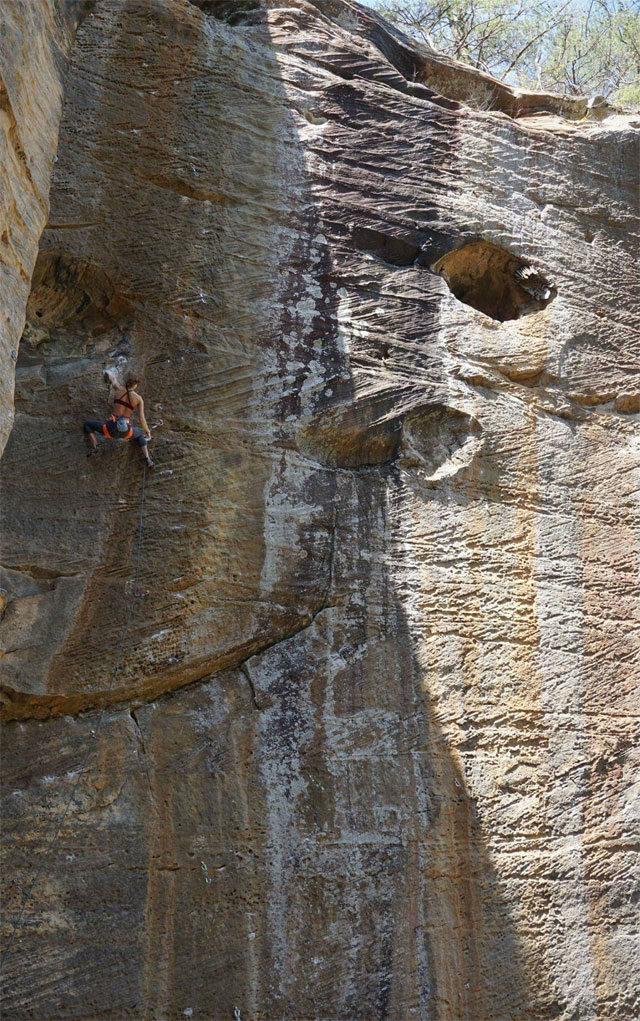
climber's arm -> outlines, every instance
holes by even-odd
[[[144,401],[140,396],[139,403],[136,404],[139,416],[141,425],[148,438],[151,434],[145,417],[144,408]]]

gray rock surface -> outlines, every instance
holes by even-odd
[[[230,3],[180,0],[98,0],[78,27],[66,81],[48,223],[30,284],[6,291],[14,322],[28,319],[16,370],[16,421],[2,461],[4,769],[6,934],[75,783],[78,788],[7,961],[4,1004],[11,1018],[224,1019],[348,1019],[629,1018],[637,1014],[638,476],[640,385],[637,300],[639,120],[616,112],[596,121],[583,101],[522,94],[416,46],[350,0]],[[147,477],[139,596],[122,663],[111,683],[133,586],[142,472],[134,448],[109,446],[86,462],[80,424],[109,410],[102,372],[141,374],[157,469]]]

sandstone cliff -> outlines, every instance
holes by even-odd
[[[8,932],[89,749],[91,755],[6,964],[5,1011],[12,1018],[264,1019],[626,1019],[637,1015],[639,355],[637,300],[639,119],[552,97],[524,95],[412,44],[350,0],[96,0],[95,4],[11,3],[2,57],[2,274],[8,370],[17,351],[15,421],[2,462],[5,928]],[[140,372],[157,467],[147,480],[139,598],[122,665],[109,689],[131,595],[142,479],[135,449],[106,448],[88,463],[79,426],[108,409],[103,370]]]

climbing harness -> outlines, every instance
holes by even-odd
[[[103,424],[102,429],[103,435],[107,438],[113,438],[127,440],[133,436],[133,429],[127,416],[118,416],[112,413],[107,421]],[[112,425],[109,423],[115,423],[115,427]]]
[[[28,905],[35,887],[44,869],[45,864],[68,815],[92,753],[95,741],[102,725],[109,698],[118,672],[138,595],[138,586],[141,558],[147,467],[144,463],[139,517],[134,580],[128,614],[118,652],[95,728],[90,733],[85,753],[78,771],[77,777],[62,813],[59,818],[50,841],[42,855],[35,875],[24,895],[21,909],[17,919],[13,925],[7,946],[0,957],[0,968],[8,956],[16,936],[22,925]]]

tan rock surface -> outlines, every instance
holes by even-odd
[[[640,385],[637,303],[639,123],[618,113],[596,123],[555,99],[525,97],[418,49],[347,0],[191,4],[185,0],[99,0],[78,28],[67,79],[50,209],[29,296],[10,284],[14,322],[28,316],[16,372],[16,422],[2,462],[6,826],[7,932],[90,748],[88,764],[8,960],[4,1007],[13,1018],[164,1018],[341,1019],[629,1018],[637,1014],[638,424]],[[135,449],[107,449],[87,463],[79,426],[109,407],[102,371],[139,371],[158,465],[147,480],[139,603],[104,716],[100,717],[126,621],[134,569],[141,475]]]

